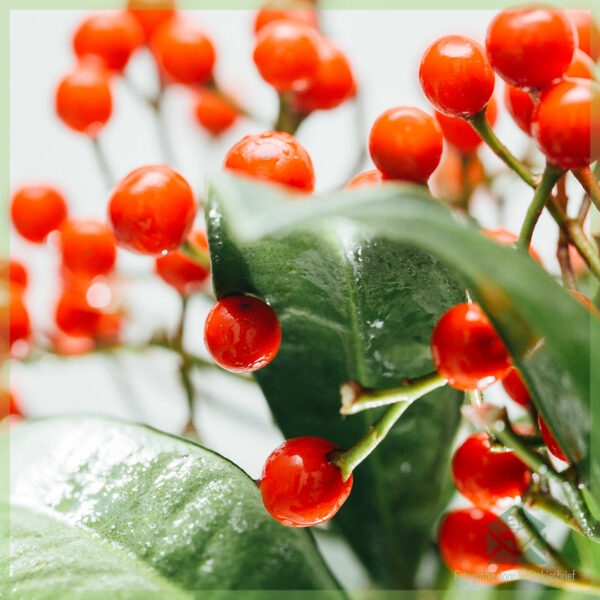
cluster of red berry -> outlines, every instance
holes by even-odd
[[[502,10],[489,25],[485,48],[470,38],[451,34],[436,41],[425,51],[418,71],[422,89],[435,110],[434,117],[417,108],[401,106],[387,110],[373,122],[368,147],[375,168],[355,176],[347,188],[382,184],[387,180],[426,184],[440,163],[445,140],[462,154],[472,154],[483,140],[475,128],[494,125],[498,108],[493,97],[496,73],[507,82],[505,103],[519,127],[531,135],[550,163],[564,169],[586,166],[600,157],[600,147],[589,144],[592,132],[600,134],[599,87],[593,79],[589,53],[592,24],[582,22],[580,13],[546,9]],[[120,333],[120,312],[104,297],[100,303],[93,292],[101,284],[110,292],[108,277],[114,268],[117,247],[155,257],[156,273],[184,297],[199,291],[209,278],[208,241],[204,231],[193,227],[198,207],[189,183],[169,165],[147,165],[134,170],[114,186],[108,202],[108,223],[70,218],[63,195],[47,186],[27,186],[14,193],[11,206],[12,223],[21,236],[37,244],[56,231],[62,260],[63,289],[56,308],[55,323],[65,335],[99,343],[115,343]],[[173,10],[143,11],[143,2],[131,2],[128,11],[90,17],[79,26],[72,44],[80,62],[61,82],[56,93],[56,113],[70,128],[94,137],[108,120],[112,109],[110,78],[123,72],[133,52],[146,43],[159,67],[162,85],[177,83],[195,88],[197,120],[215,135],[227,130],[240,112],[219,90],[212,77],[216,51],[208,36]],[[355,95],[356,85],[348,60],[337,46],[319,32],[313,9],[285,11],[263,10],[256,15],[254,61],[262,78],[277,91],[285,114],[297,123],[312,111],[333,108]],[[447,514],[440,528],[440,550],[449,567],[464,572],[501,572],[519,563],[518,550],[512,563],[489,565],[485,544],[487,530],[503,500],[521,497],[532,479],[530,470],[510,451],[496,452],[487,433],[472,435],[455,453],[452,470],[456,487],[475,507]],[[327,439],[303,437],[287,440],[268,457],[259,485],[266,510],[284,525],[309,526],[329,520],[347,499],[352,487],[352,473],[343,476],[335,461],[341,450]],[[529,392],[497,332],[479,305],[469,302],[453,307],[442,316],[432,333],[431,352],[437,372],[450,385],[462,391],[483,390],[500,379],[511,398],[534,411]],[[262,299],[244,294],[220,298],[207,316],[204,333],[207,348],[217,364],[232,372],[253,372],[271,363],[280,347],[282,331],[275,311]],[[293,135],[279,130],[246,136],[230,148],[222,165],[232,172],[283,186],[294,197],[314,190],[314,169],[308,152]],[[13,260],[2,277],[10,280],[10,330],[6,335],[12,346],[31,337],[31,328],[22,293],[27,283],[27,272]],[[550,452],[561,461],[567,459],[540,416],[539,429]],[[483,232],[505,246],[518,240],[505,230]],[[586,297],[572,291],[592,311],[596,310]],[[508,527],[502,536],[513,539]]]

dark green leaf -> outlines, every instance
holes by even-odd
[[[238,292],[255,293],[271,302],[281,319],[285,342],[274,362],[256,375],[285,435],[323,434],[344,446],[356,440],[372,416],[350,417],[344,422],[337,415],[337,384],[351,377],[365,385],[391,387],[403,377],[424,374],[431,366],[428,343],[434,322],[444,308],[462,300],[458,287],[437,261],[442,261],[465,284],[496,326],[533,394],[535,403],[571,460],[577,464],[584,481],[600,482],[597,462],[590,461],[590,373],[599,379],[600,372],[589,342],[600,340],[600,323],[527,256],[485,238],[473,224],[454,215],[417,186],[391,184],[312,199],[283,197],[282,192],[225,174],[213,180],[209,197],[208,220],[215,287],[219,297]],[[357,473],[355,488],[339,521],[355,548],[380,581],[390,584],[389,573],[405,583],[417,560],[422,540],[415,532],[436,516],[440,475],[445,465],[445,449],[455,428],[456,397],[448,390],[418,402],[404,417],[391,436]]]
[[[192,443],[143,427],[106,419],[81,417],[43,420],[16,427],[11,432],[11,585],[15,593],[36,590],[118,590],[137,589],[161,592],[161,598],[192,598],[191,590],[280,589],[334,589],[338,586],[323,562],[308,532],[286,528],[274,521],[264,510],[256,484],[237,467],[223,458]],[[6,565],[0,563],[0,573],[7,573]],[[338,599],[340,592],[330,592]],[[202,598],[213,597],[203,592]]]
[[[209,200],[209,233],[214,284],[219,297],[239,292],[252,293],[269,300],[279,316],[283,332],[281,348],[273,363],[256,374],[279,426],[287,437],[314,435],[325,437],[346,448],[365,433],[376,416],[372,411],[343,419],[340,415],[339,384],[354,378],[367,387],[389,387],[399,384],[403,377],[417,376],[433,369],[429,347],[432,326],[447,308],[464,300],[464,290],[437,260],[415,248],[384,239],[358,221],[332,216],[281,229],[270,227],[270,218],[281,219],[291,210],[305,217],[318,206],[313,203],[283,204],[275,191],[223,176],[214,183]],[[436,392],[412,406],[381,446],[356,470],[354,488],[336,521],[379,584],[391,587],[411,587],[423,551],[431,539],[431,529],[447,496],[443,484],[450,448],[459,420],[460,393],[448,388]]]

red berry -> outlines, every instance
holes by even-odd
[[[550,453],[557,458],[565,462],[570,464],[570,462],[564,453],[543,419],[539,413],[538,416],[538,425],[544,441]]]
[[[529,93],[519,88],[505,84],[504,103],[511,116],[520,129],[528,135],[531,135],[531,122],[535,106],[534,102]]]
[[[600,312],[596,306],[586,296],[579,292],[571,289],[567,291],[586,308],[591,314],[600,319]]]
[[[203,84],[211,80],[215,59],[215,50],[209,37],[194,23],[179,17],[165,21],[157,30],[151,38],[150,46],[156,61],[160,68],[163,78],[168,82],[187,84]]]
[[[319,64],[319,46],[322,40],[313,27],[296,22],[279,20],[264,26],[257,35],[253,56],[254,62],[262,78],[279,92],[292,91],[301,91],[307,88],[316,75]]]
[[[479,508],[490,510],[497,506],[501,501],[507,498],[514,499],[522,496],[527,488],[531,480],[531,472],[521,460],[512,452],[493,452],[489,436],[485,433],[477,433],[469,437],[455,452],[452,463],[452,473],[455,486],[459,492]]]
[[[24,303],[20,290],[10,289],[8,305],[3,303],[0,312],[0,342],[3,348],[7,348],[11,346],[16,342],[20,340],[27,340],[31,334],[31,326],[28,312]]]
[[[561,82],[545,90],[534,112],[532,120],[532,134],[539,148],[546,157],[548,162],[565,169],[586,166],[600,158],[600,144],[591,145],[591,138],[597,139],[600,134],[600,84],[586,79],[568,79]]]
[[[469,122],[459,117],[454,117],[448,116],[438,111],[435,111],[435,116],[442,130],[445,139],[456,148],[464,154],[469,154],[475,151],[483,141],[479,135],[473,128]],[[493,95],[487,106],[486,113],[486,117],[491,126],[495,124],[497,117],[497,105]]]
[[[306,527],[325,522],[332,518],[346,500],[351,491],[353,480],[352,474],[344,483],[340,470],[328,460],[328,455],[339,448],[327,439],[315,437],[300,437],[287,440],[271,453],[264,466],[260,483],[260,488],[264,505],[272,517],[284,525],[298,527]]]
[[[507,9],[500,12],[494,17],[487,30],[486,45],[488,59],[495,70],[505,81],[514,86],[527,89],[539,89],[559,78],[565,73],[572,61],[576,39],[574,29],[563,10],[541,8],[527,9]]]
[[[419,75],[421,86],[428,99],[436,109],[447,115],[457,117],[467,117],[479,113],[486,105],[492,96],[495,80],[493,71],[487,60],[483,47],[477,42],[465,36],[451,35],[440,38],[425,51],[420,64]]]
[[[199,88],[194,93],[194,112],[196,120],[208,131],[215,136],[220,135],[232,126],[238,117],[238,110],[233,106],[220,94],[208,88]]]
[[[518,542],[511,530],[500,518],[493,513],[476,508],[468,508],[447,513],[441,523],[438,535],[438,543],[441,556],[449,569],[460,575],[479,575],[477,583],[494,584],[502,582],[502,573],[517,568],[522,561]]]
[[[61,331],[69,336],[77,338],[88,338],[105,341],[114,340],[118,335],[120,324],[120,315],[107,310],[108,303],[102,302],[106,306],[101,307],[94,305],[93,286],[89,281],[78,279],[71,279],[68,284],[63,288],[55,310],[55,323]]]
[[[22,416],[22,413],[14,396],[12,392],[8,392],[5,390],[0,390],[0,421],[10,415],[13,416]]]
[[[431,347],[434,363],[439,374],[446,379],[451,386],[464,391],[484,389],[507,374],[512,365],[511,358],[488,318],[477,303],[464,303],[455,306],[447,311],[439,320],[434,330],[431,342]]]
[[[496,241],[502,245],[507,246],[512,244],[516,244],[518,240],[518,236],[508,230],[501,228],[496,229],[483,229],[482,232],[485,236]],[[539,264],[543,266],[542,260],[539,255],[531,245],[528,252],[534,260]]]
[[[323,110],[332,109],[338,106],[348,99],[355,95],[356,85],[351,67],[345,54],[330,40],[323,37],[319,47],[319,61],[317,70],[310,84],[307,89],[296,94],[291,101],[291,106],[294,111],[300,114],[308,114],[316,110]]]
[[[592,58],[595,63],[600,57],[600,29],[595,21],[591,18],[591,13],[589,9],[584,9],[580,10],[569,10],[565,11],[571,23],[575,26],[578,36],[578,48]]]
[[[13,259],[8,260],[0,259],[0,279],[9,283],[11,288],[15,288],[16,291],[22,291],[26,288],[28,280],[28,275],[26,269],[20,262]]]
[[[399,107],[387,110],[377,118],[372,127],[369,138],[369,149],[372,160],[386,179],[397,179],[420,183],[427,181],[440,162],[443,149],[443,137],[441,129],[435,119],[420,109],[413,107]]]
[[[23,238],[35,243],[42,243],[49,233],[59,228],[67,216],[67,209],[65,200],[59,191],[52,187],[43,185],[29,185],[19,188],[13,195],[11,205],[11,216],[14,227]]]
[[[592,61],[589,56],[577,48],[574,54],[573,61],[565,73],[565,77],[573,78],[596,79],[593,75],[594,66]]]
[[[108,69],[118,72],[123,71],[133,53],[143,42],[143,33],[137,21],[127,11],[103,11],[103,12],[90,16],[83,21],[77,29],[73,38],[73,47],[77,56],[81,58],[87,55],[94,55],[102,59]]]
[[[519,372],[516,368],[512,368],[506,376],[502,380],[502,384],[504,389],[511,399],[522,406],[527,407],[531,404],[531,399],[530,394]]]
[[[210,274],[210,270],[196,262],[187,255],[180,251],[176,250],[166,255],[157,258],[155,262],[156,273],[168,284],[174,288],[183,296],[188,296],[200,290],[206,281]],[[195,230],[190,233],[188,239],[191,244],[201,251],[208,253],[208,244],[205,233],[199,230]]]
[[[115,186],[109,201],[108,212],[109,224],[118,244],[126,249],[143,254],[158,255],[178,248],[184,240],[192,225],[196,212],[196,205],[191,187],[183,177],[167,165],[151,165],[135,169]]]
[[[295,137],[283,132],[266,132],[259,134],[247,135],[229,150],[224,161],[225,168],[251,176],[255,178],[283,185],[307,192],[312,192],[314,188],[314,172],[312,162],[308,153]]]
[[[382,175],[380,171],[376,169],[372,169],[361,173],[352,178],[350,182],[346,185],[346,189],[358,189],[362,187],[369,186],[377,186],[381,185],[382,181]]]
[[[301,9],[297,8],[286,10],[265,8],[258,11],[257,12],[254,24],[254,32],[257,33],[266,25],[274,21],[284,20],[304,24],[312,27],[316,29],[318,25],[315,11],[311,9]]]
[[[108,72],[98,60],[88,57],[80,61],[61,81],[56,91],[55,104],[57,115],[67,126],[76,131],[90,136],[95,137],[107,122],[112,114],[112,97],[109,82]]]
[[[222,298],[213,307],[206,318],[204,334],[206,347],[218,365],[231,372],[248,372],[257,370],[268,364],[276,356],[281,340],[281,331],[277,315],[269,305],[254,297],[240,295]]]
[[[175,2],[172,0],[128,0],[127,5],[128,11],[131,15],[138,23],[143,30],[146,41],[148,41],[156,30],[166,21],[170,19],[176,14],[175,7]]]
[[[72,273],[86,277],[92,278],[98,275],[109,273],[113,269],[116,259],[116,246],[114,238],[106,225],[100,222],[92,220],[68,220],[61,228],[61,248],[63,265],[69,269]]]

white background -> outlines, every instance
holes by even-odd
[[[354,106],[350,103],[334,111],[313,115],[301,127],[297,136],[313,156],[318,191],[344,184],[350,177],[349,171],[375,117],[389,107],[409,104],[430,110],[417,82],[418,62],[427,45],[444,33],[465,33],[482,40],[492,13],[488,11],[337,11],[322,13],[322,28],[348,52],[362,90],[365,118],[357,132]],[[11,79],[10,84],[11,109],[10,170],[12,187],[34,181],[53,183],[66,194],[71,215],[105,218],[108,194],[88,140],[64,127],[54,114],[54,88],[74,60],[70,44],[72,34],[84,11],[12,11],[10,38]],[[147,423],[177,434],[187,420],[186,402],[178,383],[176,358],[160,350],[141,355],[120,353],[116,360],[102,356],[64,360],[49,358],[32,365],[13,365],[10,382],[26,413],[35,416],[77,411],[99,411]],[[242,466],[253,478],[258,476],[265,457],[281,440],[259,391],[246,382],[232,382],[229,376],[209,372],[195,375],[198,392],[196,421],[202,441]],[[252,62],[252,12],[240,11],[189,11],[189,17],[204,25],[217,46],[216,80],[265,122],[272,122],[277,110],[275,93],[261,81]],[[176,157],[175,166],[197,190],[202,190],[207,175],[219,169],[227,149],[245,134],[262,128],[244,119],[219,141],[211,140],[192,119],[189,92],[175,87],[167,94],[168,123]],[[140,165],[163,161],[151,112],[133,96],[122,82],[114,81],[114,116],[100,136],[114,174],[119,178]],[[175,326],[179,308],[177,294],[152,275],[153,260],[119,252],[119,269],[124,278],[118,289],[131,320],[127,330],[128,339],[143,340],[158,328]],[[11,255],[27,264],[31,283],[26,298],[36,330],[51,330],[58,279],[58,263],[55,248],[30,245],[12,232]],[[503,179],[501,191],[510,204],[503,225],[517,232],[531,193],[523,183],[511,177]],[[202,327],[209,304],[201,297],[191,303],[185,343],[192,352],[203,354]],[[496,95],[501,109],[496,129],[502,139],[519,154],[529,145],[502,106],[502,83],[498,82]],[[555,228],[544,216],[533,241],[548,267],[554,270]],[[150,93],[155,86],[155,73],[146,53],[139,52],[129,66],[128,75]],[[479,195],[474,211],[483,226],[499,226],[498,217],[487,197]],[[361,570],[342,554],[337,557],[347,583],[362,584]],[[486,150],[485,161],[494,169],[502,165]]]

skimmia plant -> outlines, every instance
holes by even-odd
[[[219,86],[214,75],[217,53],[208,33],[172,4],[135,0],[125,10],[88,16],[73,34],[74,65],[56,86],[55,114],[92,146],[108,187],[106,222],[74,217],[62,192],[47,185],[27,184],[13,191],[10,208],[15,234],[59,253],[61,288],[55,307],[55,332],[38,332],[27,311],[28,270],[14,257],[2,264],[5,355],[13,361],[33,362],[42,356],[162,348],[178,356],[181,383],[189,400],[190,420],[181,437],[111,419],[74,417],[28,420],[21,414],[18,390],[4,391],[4,413],[11,425],[11,568],[6,583],[14,590],[88,588],[91,574],[95,588],[160,590],[164,597],[187,598],[193,589],[315,589],[345,595],[317,549],[310,528],[342,537],[365,567],[374,586],[384,588],[450,588],[463,578],[491,586],[530,580],[547,586],[598,594],[600,590],[600,450],[591,432],[599,420],[600,256],[595,221],[600,204],[600,87],[595,76],[600,50],[600,31],[588,12],[541,6],[502,10],[489,22],[485,43],[455,33],[433,40],[414,69],[431,109],[393,105],[374,119],[366,145],[374,168],[348,177],[345,189],[314,196],[314,163],[295,133],[312,114],[358,100],[361,91],[345,53],[321,31],[317,10],[310,2],[272,3],[255,13],[253,60],[258,74],[279,96],[279,111],[266,131],[247,135],[232,145],[202,199],[172,164],[172,150],[164,120],[164,95],[173,84],[187,86],[198,125],[218,137],[239,121],[258,119]],[[194,370],[222,369],[259,386],[286,441],[267,456],[259,481],[193,440]],[[181,296],[181,319],[174,333],[153,332],[143,344],[128,343],[116,284],[116,248],[155,258],[155,273]],[[115,182],[104,154],[101,131],[112,115],[114,81],[119,77],[154,113],[166,164],[144,165]],[[532,192],[520,230],[482,229],[471,213],[473,193],[485,187],[493,198],[504,180],[486,171],[477,154],[486,144]],[[493,130],[497,115],[504,107],[546,161],[541,170],[512,153]],[[183,342],[189,296],[201,293],[213,303],[203,328],[207,359],[190,353]],[[560,279],[548,273],[530,241],[543,210],[556,221]],[[155,60],[158,94],[149,98],[128,79],[126,68],[132,53],[145,51]],[[486,402],[487,389],[501,382],[507,394],[505,404]],[[546,540],[543,522],[564,528],[562,538]],[[581,185],[580,203],[567,194],[567,177]],[[504,87],[503,107],[497,90],[499,77]],[[448,506],[456,490],[463,503]]]

